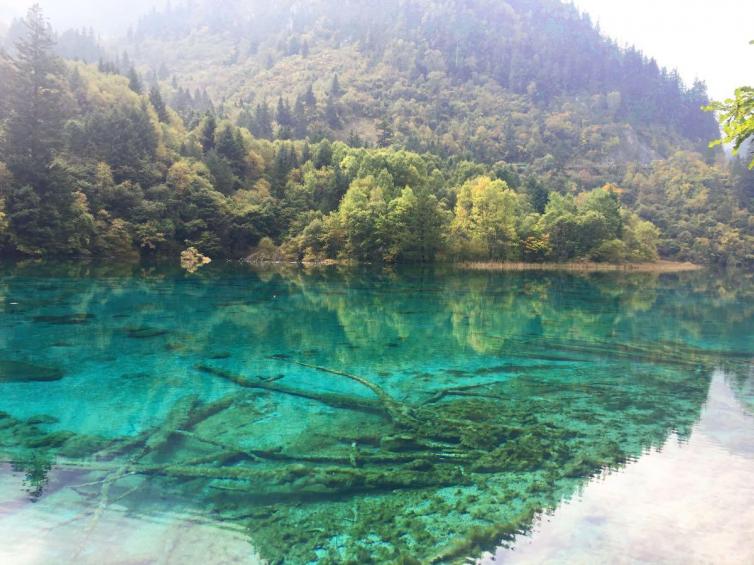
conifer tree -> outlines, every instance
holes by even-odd
[[[154,84],[151,88],[149,94],[149,99],[157,114],[160,121],[167,124],[169,118],[166,106],[163,99],[158,85]]]
[[[278,137],[281,139],[290,139],[293,134],[293,117],[288,102],[281,97],[278,100],[276,115],[276,120],[279,126],[278,133]]]
[[[143,92],[143,84],[137,72],[134,67],[131,67],[128,72],[129,88],[134,92],[141,95]]]
[[[346,143],[351,147],[356,148],[363,146],[363,141],[359,135],[353,130],[350,130]]]
[[[393,130],[391,125],[387,118],[383,118],[380,122],[377,127],[378,131],[378,147],[389,147],[393,140]]]
[[[343,95],[343,91],[340,85],[339,79],[337,73],[333,77],[330,89],[330,94],[334,97],[339,97]]]
[[[283,198],[288,174],[291,170],[290,159],[291,161],[288,143],[282,143],[276,153],[273,167],[271,189],[272,195],[278,198]]]
[[[204,153],[207,153],[215,148],[215,133],[217,126],[216,118],[211,113],[206,116],[200,132],[200,141]]]
[[[234,132],[232,127],[226,127],[219,133],[217,141],[216,150],[219,155],[227,160],[236,175],[242,176],[245,168],[245,150],[242,139],[238,131]]]
[[[307,107],[307,109],[311,110],[316,109],[317,101],[316,97],[313,90],[313,85],[310,83],[304,95],[303,99],[304,103]]]
[[[26,35],[20,38],[15,45],[17,56],[12,62],[14,68],[11,92],[12,112],[7,127],[7,159],[17,180],[21,182],[36,185],[52,160],[54,153],[61,147],[64,115],[64,69],[61,62],[52,52],[54,41],[50,27],[43,15],[41,8],[35,4],[29,11],[23,22],[26,29]]]
[[[272,116],[270,108],[266,101],[257,105],[255,110],[254,127],[252,128],[252,132],[257,137],[264,139],[272,139],[273,135]]]
[[[331,93],[327,98],[325,110],[325,119],[329,127],[333,129],[339,129],[343,125],[339,113],[335,96]]]
[[[294,126],[295,139],[305,139],[308,133],[308,119],[304,101],[300,95],[296,101],[293,112]]]
[[[24,21],[25,33],[16,43],[16,57],[12,61],[13,70],[10,91],[11,112],[7,123],[5,157],[15,180],[14,184],[4,188],[8,221],[14,234],[16,250],[22,254],[39,255],[46,252],[61,255],[84,252],[89,233],[84,225],[86,211],[84,207],[75,208],[71,181],[65,169],[55,164],[54,157],[63,147],[63,123],[66,112],[66,84],[62,62],[52,52],[54,41],[51,29],[39,6],[35,4],[28,12]]]

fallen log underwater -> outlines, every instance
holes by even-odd
[[[405,425],[409,425],[415,417],[410,407],[395,400],[386,393],[382,388],[363,377],[342,371],[309,364],[293,360],[286,356],[277,355],[270,358],[273,359],[322,372],[328,374],[344,377],[360,384],[372,391],[379,399],[382,404],[385,411],[396,424]]]
[[[384,408],[377,402],[371,399],[354,397],[345,395],[304,390],[277,384],[272,381],[259,378],[252,379],[238,375],[206,365],[201,364],[194,367],[198,371],[227,380],[245,388],[258,389],[316,401],[335,408],[343,408],[375,414],[380,414],[385,412]]]
[[[299,364],[305,367],[350,379],[363,385],[379,397],[374,399],[296,389],[268,379],[251,379],[204,365],[196,366],[197,370],[232,382],[244,388],[258,389],[317,401],[332,407],[386,417],[389,422],[379,425],[383,436],[376,445],[371,437],[361,442],[358,436],[350,438],[350,446],[338,453],[322,454],[289,453],[278,450],[249,448],[207,437],[192,430],[208,420],[217,417],[240,402],[254,397],[232,394],[204,405],[195,396],[187,396],[176,402],[161,424],[132,438],[114,442],[86,458],[75,460],[58,458],[56,466],[106,474],[92,483],[101,485],[101,507],[107,506],[109,488],[123,478],[138,475],[185,479],[242,481],[255,486],[246,490],[261,492],[277,487],[290,488],[291,494],[313,492],[345,494],[354,492],[383,491],[398,488],[422,488],[462,484],[466,483],[463,468],[482,456],[485,451],[468,445],[458,447],[465,435],[455,428],[469,426],[472,432],[476,424],[472,421],[435,414],[437,408],[410,407],[393,399],[383,390],[362,377],[321,367]],[[211,453],[196,453],[182,462],[174,442],[176,438],[215,448]],[[147,461],[150,457],[161,453],[166,462]],[[461,390],[448,389],[445,394],[463,394],[467,386]]]
[[[237,391],[205,404],[192,395],[178,400],[158,425],[131,438],[119,438],[76,458],[57,457],[54,466],[90,473],[77,487],[99,502],[91,523],[95,524],[104,508],[118,500],[121,505],[141,486],[189,496],[204,508],[214,508],[220,517],[245,516],[254,521],[256,505],[272,508],[265,516],[280,511],[280,518],[264,518],[281,528],[295,529],[296,517],[310,502],[356,500],[377,506],[376,499],[417,501],[431,498],[442,489],[481,488],[499,472],[540,478],[507,484],[498,491],[515,497],[520,489],[535,488],[545,492],[559,481],[588,477],[607,467],[624,464],[626,454],[612,437],[590,436],[589,450],[581,427],[588,419],[577,414],[584,408],[566,404],[581,401],[565,395],[566,402],[553,402],[550,392],[579,392],[579,399],[618,399],[607,372],[603,382],[562,382],[518,372],[517,379],[486,381],[428,391],[410,403],[394,398],[385,389],[362,376],[281,357],[275,360],[354,382],[371,395],[333,393],[294,387],[285,383],[285,377],[248,377],[202,363],[194,367],[202,374],[237,385]],[[269,447],[264,427],[257,430],[248,415],[272,413],[278,395],[308,400],[336,410],[313,410],[315,430],[322,429],[315,442],[281,442],[286,448]],[[493,521],[482,529],[459,528],[455,540],[425,562],[453,562],[531,521],[529,512],[511,521]],[[570,429],[561,428],[562,413],[548,420],[560,407],[581,424]],[[587,415],[612,423],[615,413],[590,411]],[[651,390],[676,384],[674,380],[665,383],[661,374]],[[28,437],[38,445],[43,438],[24,433],[15,437]],[[359,519],[365,527],[375,517]],[[296,509],[284,518],[286,505]],[[652,407],[657,399],[644,399]],[[324,527],[322,537],[333,532]],[[121,480],[121,489],[110,491]],[[55,442],[48,442],[54,454]]]

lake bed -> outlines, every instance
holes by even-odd
[[[749,427],[754,409],[754,286],[744,278],[721,279],[707,272],[647,273],[472,272],[444,268],[383,270],[332,267],[313,269],[212,265],[192,274],[162,267],[99,268],[79,265],[21,265],[0,272],[0,462],[0,558],[9,563],[96,562],[175,561],[206,547],[204,562],[368,563],[459,562],[466,560],[581,562],[588,556],[611,560],[750,562],[752,490],[754,427]],[[740,509],[718,537],[708,529],[733,501]]]

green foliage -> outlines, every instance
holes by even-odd
[[[11,111],[7,124],[7,142],[4,148],[6,161],[17,181],[21,183],[28,183],[33,186],[45,182],[44,172],[61,146],[64,116],[66,109],[64,71],[63,63],[51,52],[54,42],[51,30],[38,5],[33,5],[23,23],[27,32],[15,44],[17,55],[12,61],[10,92]]]
[[[616,239],[609,239],[611,240],[606,240],[599,244],[590,254],[592,259],[598,262],[616,263],[620,263],[625,261],[627,257],[627,246],[623,241]]]
[[[227,112],[260,138],[282,137],[347,139],[352,131],[371,144],[387,147],[395,143],[412,150],[449,156],[456,154],[481,162],[529,163],[551,157],[555,165],[550,172],[574,180],[595,172],[591,165],[606,169],[616,162],[646,159],[648,151],[663,157],[676,148],[703,150],[718,128],[713,117],[699,111],[708,101],[704,84],[684,85],[676,71],[664,69],[635,49],[622,49],[605,39],[591,21],[566,2],[531,0],[503,3],[487,0],[470,4],[432,0],[388,0],[377,4],[349,3],[334,10],[325,2],[276,1],[274,10],[260,0],[223,6],[228,27],[216,27],[216,11],[209,0],[199,0],[180,10],[158,11],[144,18],[133,38],[143,64],[152,68],[167,65],[179,80],[208,85],[218,97],[228,99]],[[255,117],[266,103],[305,97],[304,112],[278,112],[280,121],[268,114],[252,128]],[[592,187],[620,178],[595,178]],[[280,16],[291,11],[297,14],[291,23]]]
[[[165,103],[163,99],[159,88],[157,85],[153,85],[150,89],[149,94],[149,99],[160,121],[161,122],[166,123],[169,121],[169,117]]]
[[[358,260],[367,261],[377,259],[386,252],[385,239],[387,235],[386,225],[387,205],[383,188],[377,185],[373,176],[358,180],[353,183],[345,195],[338,211],[338,217],[345,236],[343,247],[348,256]]]
[[[464,184],[458,191],[455,210],[455,216],[451,228],[455,256],[474,259],[495,260],[508,260],[517,259],[518,236],[516,228],[516,224],[521,204],[519,195],[510,189],[504,181],[493,180],[488,177],[479,177]]]
[[[623,233],[623,220],[621,216],[621,209],[617,193],[617,187],[605,187],[604,189],[592,191],[586,194],[582,208],[585,212],[593,212],[603,217],[605,222],[605,237],[609,239],[619,239]]]
[[[477,26],[477,36],[463,34],[450,46],[427,34],[426,21],[443,28],[448,6],[428,1],[425,22],[411,21],[409,26],[425,44],[384,20],[379,42],[358,25],[353,30],[358,42],[330,43],[330,34],[311,31],[305,63],[300,42],[286,42],[283,56],[260,35],[264,49],[249,52],[244,69],[253,69],[257,56],[271,57],[270,66],[254,82],[254,93],[230,92],[229,103],[216,108],[203,88],[191,94],[177,83],[153,85],[147,94],[129,57],[124,55],[111,64],[64,63],[53,55],[52,35],[39,10],[31,10],[14,59],[0,58],[0,157],[0,248],[4,254],[125,256],[176,254],[190,246],[211,257],[244,257],[263,243],[276,249],[272,256],[298,260],[346,259],[367,262],[425,262],[437,260],[532,261],[652,261],[664,257],[730,265],[754,265],[754,178],[743,170],[729,170],[692,151],[705,128],[688,106],[704,97],[703,86],[685,90],[668,76],[658,81],[673,98],[641,102],[628,86],[597,75],[587,88],[611,88],[590,96],[554,67],[538,71],[516,56],[507,62],[473,57],[501,41],[520,55],[518,40],[543,50],[540,38],[499,39],[473,9],[462,17]],[[310,74],[297,74],[298,65],[317,65],[325,61],[340,74],[312,83]],[[657,73],[637,53],[619,52],[625,63],[648,80]],[[672,124],[659,119],[660,107],[674,115]],[[513,20],[539,26],[514,9]],[[179,62],[161,61],[152,68],[181,67]],[[493,16],[508,23],[509,16],[494,10]],[[217,89],[227,82],[213,75]],[[575,53],[563,54],[568,60],[580,60]]]
[[[129,179],[146,186],[158,180],[162,176],[156,163],[159,143],[159,134],[145,101],[141,101],[138,105],[121,105],[89,114],[84,120],[70,123],[71,149],[80,155],[99,161],[106,162],[112,169],[115,179],[119,181]]]
[[[719,115],[724,135],[722,139],[716,140],[711,143],[712,147],[727,143],[732,144],[735,152],[739,151],[746,142],[754,137],[754,87],[744,86],[735,90],[733,98],[728,99],[723,102],[714,102],[707,106],[704,110],[715,112]],[[748,166],[754,170],[754,159]],[[750,42],[754,46],[754,41]]]
[[[140,77],[133,66],[128,71],[129,88],[134,92],[139,95],[143,93],[144,87]]]
[[[631,167],[622,184],[633,188],[625,194],[625,198],[633,202],[640,217],[655,224],[662,234],[658,239],[658,250],[662,256],[704,263],[713,263],[727,265],[751,265],[752,253],[754,246],[754,229],[751,212],[736,190],[735,179],[727,170],[707,164],[698,154],[679,152],[667,160],[654,162],[650,167]]]
[[[649,262],[656,261],[659,257],[657,249],[660,237],[660,232],[658,228],[650,222],[641,220],[636,214],[624,210],[623,231],[623,242],[626,246],[625,251],[625,260],[644,262]]]
[[[734,97],[723,102],[714,102],[706,108],[719,113],[724,135],[722,139],[713,141],[711,146],[716,146],[725,143],[729,143],[733,145],[735,152],[739,151],[746,141],[754,137],[754,87],[742,87],[735,90]],[[754,169],[754,159],[749,166]]]

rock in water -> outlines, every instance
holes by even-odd
[[[63,378],[63,372],[56,368],[40,366],[24,362],[9,360],[0,360],[0,383],[9,382],[35,382],[56,381]]]
[[[194,273],[201,267],[210,263],[211,263],[211,259],[201,253],[194,247],[190,247],[181,253],[181,267],[190,273]]]

